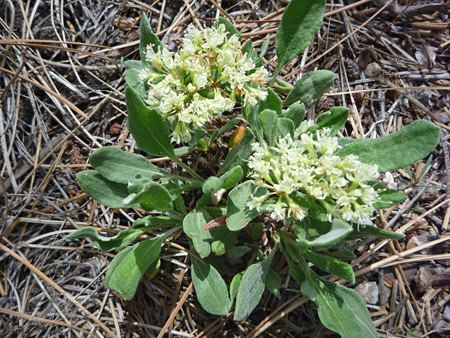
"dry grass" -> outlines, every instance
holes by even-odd
[[[0,330],[4,337],[146,337],[150,336],[209,337],[319,337],[332,335],[321,326],[311,304],[302,299],[297,286],[284,274],[280,299],[266,293],[258,307],[246,322],[235,324],[231,316],[218,318],[202,312],[192,293],[186,239],[180,236],[163,249],[161,272],[155,278],[143,280],[134,300],[126,303],[103,286],[104,272],[112,256],[98,251],[87,242],[68,241],[64,237],[72,230],[91,223],[109,234],[125,228],[141,214],[135,210],[111,210],[98,205],[81,192],[74,180],[74,174],[86,167],[88,153],[97,147],[114,144],[133,151],[134,143],[126,127],[126,109],[123,98],[122,60],[137,57],[139,11],[148,13],[154,30],[172,48],[177,45],[187,24],[209,24],[220,15],[226,15],[258,49],[268,40],[269,48],[264,61],[269,68],[274,66],[274,33],[286,4],[282,1],[241,0],[99,1],[90,0],[52,1],[0,0],[0,213]],[[448,335],[449,240],[448,229],[450,214],[450,137],[450,74],[448,70],[450,38],[448,30],[449,6],[440,1],[329,1],[324,24],[314,44],[281,75],[291,83],[310,70],[325,68],[338,73],[338,80],[332,90],[309,111],[310,119],[331,105],[350,106],[351,117],[342,135],[356,137],[374,137],[393,132],[416,118],[432,119],[442,130],[441,144],[430,157],[414,166],[385,176],[410,198],[400,206],[382,211],[378,218],[379,226],[406,232],[405,239],[393,242],[371,239],[351,244],[358,257],[353,263],[358,276],[356,285],[369,281],[376,283],[380,299],[368,307],[381,336],[396,337],[442,337]],[[279,272],[285,272],[285,266],[279,266]]]

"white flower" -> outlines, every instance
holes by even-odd
[[[297,205],[289,196],[294,192],[299,192],[310,198],[314,199],[327,210],[329,219],[340,218],[346,221],[361,224],[368,224],[375,209],[374,204],[378,198],[378,194],[371,185],[379,175],[377,166],[365,164],[359,161],[358,157],[351,155],[341,158],[334,153],[339,149],[336,137],[332,136],[329,129],[323,129],[313,134],[303,133],[299,140],[293,140],[290,135],[280,137],[276,145],[270,147],[266,144],[255,143],[252,147],[254,152],[249,161],[250,174],[257,184],[268,189],[270,193],[278,196],[277,209],[271,211],[274,216],[280,218],[281,208],[285,208],[285,217],[293,216],[297,219],[301,219],[306,216],[307,210]]]
[[[172,138],[175,142],[185,142],[191,138],[188,134],[201,128],[225,112],[233,110],[237,100],[242,101],[246,105],[253,105],[267,97],[267,91],[263,86],[267,83],[268,73],[265,68],[256,66],[254,60],[243,51],[239,38],[235,34],[228,38],[226,28],[223,24],[217,27],[213,27],[200,30],[191,25],[186,30],[182,48],[176,53],[168,51],[165,47],[161,47],[155,52],[151,46],[146,47],[146,58],[150,68],[139,72],[139,78],[149,86],[147,102],[152,108],[159,109],[165,118],[171,122],[173,127]]]

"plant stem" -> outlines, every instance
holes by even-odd
[[[205,181],[204,179],[193,170],[187,165],[180,160],[179,158],[175,157],[171,158],[180,166],[184,169],[193,177],[198,180],[202,182]]]
[[[269,82],[269,86],[272,86],[273,84],[276,80],[281,70],[281,69],[278,64],[277,67],[275,69]]]

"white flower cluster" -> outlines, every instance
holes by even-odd
[[[151,66],[143,69],[140,74],[141,81],[146,81],[149,86],[147,102],[151,107],[159,109],[165,118],[169,119],[173,126],[172,139],[177,143],[190,141],[192,130],[201,129],[206,124],[223,113],[233,109],[237,101],[241,101],[245,105],[252,105],[266,98],[267,93],[263,86],[267,81],[268,73],[265,68],[256,66],[251,56],[243,52],[238,36],[234,35],[228,37],[226,27],[222,24],[216,27],[199,30],[192,25],[187,28],[182,47],[177,53],[170,52],[165,48],[160,48],[156,53],[149,45],[147,49],[146,58]]]
[[[249,208],[261,210],[263,202],[270,197],[276,197],[276,202],[268,205],[265,210],[271,211],[271,218],[279,221],[292,216],[299,220],[307,216],[308,211],[297,204],[289,195],[294,192],[299,192],[313,199],[325,208],[329,220],[336,218],[359,224],[371,224],[371,217],[375,209],[374,204],[378,198],[378,194],[370,184],[378,178],[379,174],[377,165],[370,165],[360,162],[357,156],[351,155],[341,158],[334,153],[339,149],[337,137],[330,136],[330,129],[323,129],[313,134],[303,133],[298,140],[293,140],[290,135],[280,138],[276,146],[271,147],[266,144],[254,143],[253,148],[254,152],[249,161],[251,176],[255,181],[257,185],[267,188],[268,192],[265,196],[257,197],[248,204]]]

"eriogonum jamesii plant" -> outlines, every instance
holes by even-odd
[[[87,237],[100,249],[117,252],[106,274],[106,285],[126,299],[133,299],[141,278],[154,275],[159,269],[161,246],[175,235],[189,252],[191,266],[190,273],[198,302],[208,313],[225,316],[232,310],[234,320],[242,321],[253,312],[266,289],[278,297],[284,269],[299,283],[301,292],[315,303],[323,325],[344,337],[378,337],[362,298],[351,289],[325,279],[325,273],[330,273],[349,283],[355,283],[355,275],[349,261],[353,255],[345,241],[371,236],[397,240],[403,237],[401,233],[378,227],[375,218],[378,209],[391,207],[408,197],[379,183],[381,173],[408,166],[430,154],[438,143],[440,129],[430,122],[421,119],[387,136],[373,139],[341,137],[348,117],[348,108],[336,106],[318,116],[314,121],[305,119],[305,112],[312,107],[312,103],[329,89],[336,77],[332,71],[319,70],[306,75],[292,85],[278,77],[283,68],[310,44],[320,27],[326,2],[291,0],[284,12],[275,40],[277,64],[270,74],[264,64],[265,43],[259,54],[228,20],[221,18],[210,28],[187,27],[179,50],[169,50],[154,34],[145,15],[141,19],[140,61],[130,60],[125,63],[126,97],[129,129],[140,151],[174,162],[170,171],[154,165],[142,155],[110,146],[94,150],[89,159],[94,169],[77,173],[80,187],[100,203],[110,208],[127,208],[131,217],[148,213],[113,237],[100,236],[94,227],[84,227],[72,233],[70,238]]]

